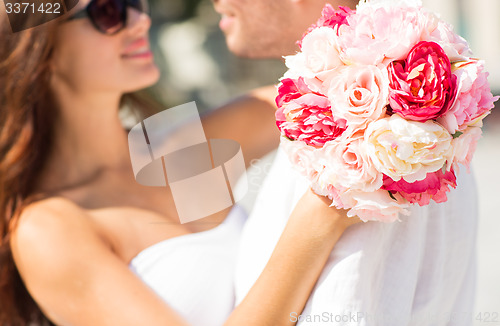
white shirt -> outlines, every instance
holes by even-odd
[[[406,325],[472,325],[475,284],[475,249],[478,212],[474,177],[462,168],[457,181],[459,186],[450,192],[446,203],[438,204],[432,202],[429,206],[412,208],[411,216],[401,216],[401,221],[387,224],[376,222],[360,223],[349,228],[335,246],[304,310],[290,313],[290,321],[298,321],[298,326],[347,325],[401,326]],[[286,224],[288,218],[296,203],[308,188],[308,182],[293,169],[282,149],[278,149],[276,158],[258,196],[254,207],[243,230],[235,277],[236,303],[241,302],[264,268]]]

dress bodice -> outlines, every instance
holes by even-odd
[[[215,228],[205,231],[180,236],[164,240],[145,249],[131,260],[129,267],[137,275],[186,320],[192,325],[201,326],[219,326],[223,324],[234,307],[234,295],[233,276],[241,229],[246,218],[246,212],[239,206],[235,205],[222,223]]]

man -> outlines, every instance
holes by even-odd
[[[474,178],[462,168],[456,189],[450,192],[446,203],[413,208],[409,217],[402,216],[401,221],[388,224],[373,222],[359,224],[347,230],[333,250],[321,276],[312,292],[304,311],[290,312],[290,320],[283,320],[283,325],[297,321],[299,326],[310,325],[379,325],[387,326],[416,325],[471,325],[474,299],[475,277],[475,248],[477,221],[477,202]],[[215,9],[222,15],[220,26],[226,36],[228,47],[237,55],[251,58],[278,57],[295,53],[298,49],[296,42],[318,17],[327,0],[214,0]],[[242,300],[266,264],[296,202],[308,187],[308,183],[294,172],[283,151],[278,149],[277,156],[261,190],[243,233],[236,275],[236,299],[238,304]],[[335,7],[340,5],[355,8],[356,1],[344,0],[328,1]]]

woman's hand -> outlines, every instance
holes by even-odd
[[[325,233],[343,233],[347,227],[362,222],[357,216],[351,217],[347,217],[347,210],[330,207],[331,201],[327,197],[318,195],[311,189],[308,189],[298,202],[295,207],[289,219],[302,219],[304,223],[310,227],[306,228],[314,235],[321,236]]]

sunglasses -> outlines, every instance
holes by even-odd
[[[129,7],[138,10],[138,11],[148,13],[149,10],[147,0],[92,0],[87,6],[68,18],[67,20],[70,20],[88,17],[96,29],[102,33],[109,35],[115,34],[125,28],[127,23],[127,8]]]

